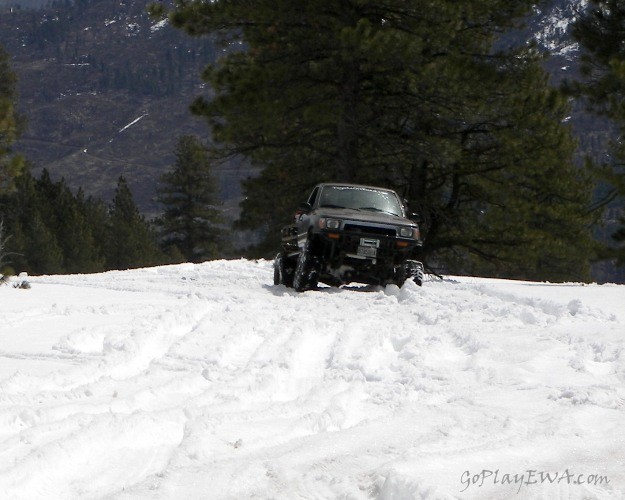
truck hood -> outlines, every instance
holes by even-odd
[[[366,223],[369,222],[381,224],[398,225],[405,225],[414,226],[418,224],[404,217],[395,216],[387,213],[365,210],[345,209],[322,208],[314,210],[318,216]]]

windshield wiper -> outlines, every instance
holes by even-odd
[[[401,217],[398,214],[385,210],[380,209],[376,207],[361,207],[357,210],[366,210],[379,212],[386,213],[397,217]]]
[[[331,204],[323,204],[325,205],[320,205],[319,209],[320,208],[328,208],[339,209],[343,209],[347,207]]]

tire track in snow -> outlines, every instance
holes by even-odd
[[[561,466],[558,448],[586,464],[595,455],[616,453],[607,443],[596,445],[591,454],[582,453],[589,423],[602,417],[606,428],[617,436],[622,410],[617,401],[622,355],[612,331],[592,339],[582,336],[580,328],[597,320],[608,326],[611,318],[599,308],[554,299],[550,305],[539,297],[484,284],[432,282],[421,288],[408,284],[404,287],[327,289],[301,294],[270,285],[271,264],[235,261],[169,267],[92,276],[41,278],[39,283],[110,294],[104,306],[113,318],[104,326],[83,309],[84,326],[54,337],[59,352],[79,363],[51,376],[48,388],[39,392],[27,374],[13,379],[13,393],[5,393],[0,382],[0,494],[13,491],[18,479],[35,498],[44,486],[69,498],[110,495],[115,498],[219,498],[266,497],[349,498],[454,497],[462,467],[473,467],[484,455],[513,470],[530,457],[534,466]],[[123,470],[89,456],[88,443],[93,439],[105,457],[124,455]],[[70,465],[74,475],[59,472],[52,463]],[[37,479],[22,476],[25,469],[42,472]],[[128,309],[116,313],[115,305],[123,302]]]
[[[36,498],[44,493],[49,498],[71,498],[98,495],[104,486],[112,493],[158,472],[167,465],[172,451],[182,440],[185,418],[171,394],[188,394],[189,390],[201,391],[198,384],[202,377],[177,381],[163,376],[162,369],[151,372],[150,367],[167,353],[172,346],[195,328],[198,316],[208,314],[205,305],[178,308],[150,306],[141,310],[121,304],[108,314],[111,321],[106,326],[82,327],[62,336],[52,348],[58,352],[49,357],[73,360],[68,369],[54,373],[44,380],[37,376],[16,374],[0,383],[0,426],[4,432],[0,434],[0,464],[13,464],[10,468],[0,471],[0,498]],[[80,308],[68,305],[64,313],[67,317]],[[37,359],[41,354],[21,353],[22,358]],[[38,320],[44,312],[29,316]],[[19,434],[19,439],[5,437]]]
[[[0,470],[0,494],[3,498],[30,499],[44,496],[48,498],[74,498],[95,497],[113,493],[150,475],[160,472],[167,464],[172,451],[182,439],[183,417],[180,412],[156,415],[139,412],[128,416],[109,414],[86,416],[65,417],[61,432],[57,422],[35,427],[21,433],[21,444],[18,456],[11,456],[10,449],[2,449],[2,463],[14,462],[10,470]],[[32,451],[24,454],[24,446]]]

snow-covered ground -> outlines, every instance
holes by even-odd
[[[559,285],[470,278],[427,281],[421,289],[410,282],[403,287],[324,289],[299,294],[272,283],[271,263],[240,260],[89,275],[31,277],[31,290],[0,287],[0,499],[144,498],[155,499],[316,499],[433,499],[446,498],[625,499],[625,286]]]

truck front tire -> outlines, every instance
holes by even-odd
[[[310,289],[316,288],[318,281],[318,272],[316,268],[316,259],[313,253],[313,247],[311,239],[307,239],[304,247],[298,257],[297,263],[293,279],[293,287],[296,291],[301,292]]]

